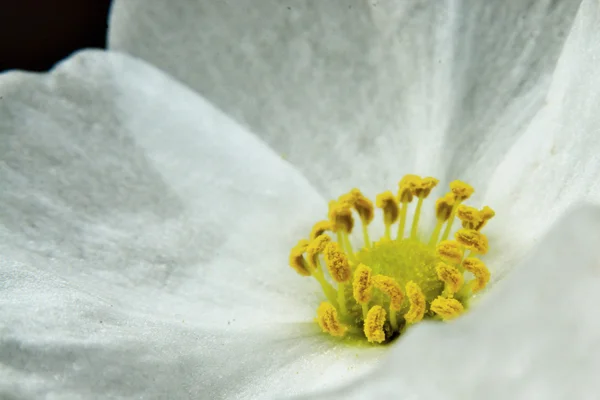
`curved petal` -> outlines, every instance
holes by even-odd
[[[112,10],[109,37],[110,46],[146,59],[182,80],[258,133],[278,152],[291,160],[326,197],[336,196],[357,184],[369,194],[394,186],[403,173],[434,174],[440,178],[470,178],[477,187],[487,187],[488,176],[540,106],[565,35],[577,10],[578,1],[519,0],[504,2],[470,0],[420,1],[369,1],[285,2],[269,0],[235,2],[138,0],[116,0]]]
[[[544,107],[532,122],[523,136],[515,143],[491,179],[490,188],[484,197],[498,212],[499,217],[490,224],[490,231],[496,233],[497,249],[515,249],[495,252],[499,264],[506,265],[514,264],[565,210],[575,203],[585,201],[600,204],[600,118],[597,112],[600,107],[600,71],[597,66],[600,55],[600,9],[596,1],[586,1],[582,5],[558,63]]]
[[[360,399],[369,398],[450,399],[532,399],[593,398],[600,388],[596,373],[600,367],[600,355],[595,351],[600,345],[600,324],[585,308],[600,303],[600,268],[600,208],[587,206],[571,213],[558,224],[521,266],[493,289],[472,312],[450,324],[422,324],[412,329],[394,349],[390,357],[369,376],[344,389],[319,396],[311,395],[310,399]]]
[[[0,288],[0,397],[37,397],[48,394],[58,397],[174,397],[251,398],[259,393],[296,393],[345,380],[369,367],[378,354],[369,351],[356,358],[356,350],[331,347],[311,322],[318,299],[317,285],[299,277],[286,265],[289,247],[309,232],[311,222],[326,210],[326,204],[298,172],[256,138],[192,92],[154,68],[124,55],[90,51],[76,55],[45,76],[13,72],[0,76]]]

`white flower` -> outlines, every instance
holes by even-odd
[[[85,51],[71,58],[45,76],[11,71],[0,79],[0,398],[267,398],[303,395],[325,398],[559,398],[594,398],[598,390],[600,324],[593,315],[600,300],[600,210],[590,205],[565,214],[576,202],[600,202],[600,121],[596,113],[600,105],[600,11],[596,0],[577,1],[439,2],[276,2],[166,2],[162,0],[120,0],[114,5],[110,39],[112,47],[146,59],[187,84],[193,91],[143,61],[113,52]],[[286,264],[289,248],[326,210],[326,200],[356,185],[370,194],[391,187],[401,175],[411,172],[464,179],[479,189],[479,200],[496,208],[497,218],[489,227],[496,251],[485,260],[501,278],[472,312],[450,324],[419,324],[391,348],[348,349],[322,334],[313,320],[318,300],[313,282],[299,279]],[[209,104],[201,94],[258,134],[259,138]]]

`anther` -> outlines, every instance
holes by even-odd
[[[474,293],[475,293],[485,288],[490,279],[490,273],[488,269],[484,263],[480,260],[476,258],[472,257],[468,257],[463,261],[462,265],[466,270],[470,272],[474,275],[476,279],[473,283],[472,289]]]
[[[404,297],[400,286],[394,278],[388,276],[382,275],[375,275],[373,278],[373,283],[376,288],[386,294],[390,299],[390,309],[396,311],[400,311]]]
[[[427,198],[433,188],[435,188],[439,182],[439,180],[435,178],[431,177],[422,178],[414,190],[414,195],[421,199]]]
[[[481,223],[475,228],[475,229],[479,231],[486,225],[489,220],[495,216],[495,214],[494,210],[487,206],[485,206],[479,211],[482,219]]]
[[[438,221],[447,221],[450,217],[455,201],[454,193],[450,192],[439,198],[436,202],[436,216]]]
[[[436,271],[439,279],[444,282],[445,286],[445,293],[451,297],[455,293],[459,291],[462,286],[464,282],[463,274],[455,267],[442,262],[440,262],[436,267]]]
[[[486,254],[488,250],[488,241],[486,236],[478,231],[467,229],[462,228],[455,233],[455,237],[458,242],[470,250],[475,253],[482,254]]]
[[[460,202],[465,200],[469,198],[474,192],[474,188],[466,183],[459,180],[455,180],[450,183],[450,188],[452,192],[455,196],[456,200]]]
[[[373,285],[371,268],[361,263],[359,264],[354,272],[353,285],[353,295],[357,303],[361,305],[363,313],[363,319],[366,319],[368,308],[368,304],[372,296],[372,289]]]
[[[457,300],[453,298],[437,297],[431,304],[430,309],[438,315],[444,320],[450,320],[457,317],[464,312],[464,308],[462,304]]]
[[[364,322],[364,332],[369,342],[374,343],[372,342],[382,343],[385,339],[385,334],[383,330],[383,326],[385,322],[386,316],[386,312],[380,305],[375,305],[368,311],[367,316]]]
[[[325,247],[324,255],[327,268],[332,278],[339,283],[344,283],[348,282],[351,276],[351,269],[347,257],[341,250],[337,242],[329,242]]]
[[[410,302],[410,307],[408,311],[404,316],[406,322],[410,324],[415,323],[421,321],[424,315],[426,307],[426,302],[425,297],[421,289],[418,284],[413,281],[409,281],[406,285],[406,294]]]
[[[416,190],[420,184],[421,180],[420,176],[408,174],[403,177],[399,183],[399,191],[398,195],[399,201],[403,203],[407,203],[412,201]]]
[[[345,334],[348,329],[345,325],[340,322],[337,311],[333,305],[327,302],[322,302],[317,310],[317,321],[323,332],[329,333],[333,336],[341,337],[345,335]]]
[[[374,216],[374,207],[372,201],[363,195],[359,189],[353,188],[349,194],[351,197],[353,206],[359,215],[361,219],[362,223],[367,225],[373,220]]]
[[[310,236],[310,240],[313,240],[327,231],[331,231],[332,230],[330,221],[325,220],[315,223],[311,231]]]
[[[328,215],[331,226],[331,229],[335,232],[340,232],[351,233],[354,225],[354,220],[352,215],[351,208],[352,204],[348,202],[344,201],[334,201],[332,200],[329,204],[329,211]]]
[[[440,242],[437,246],[436,251],[439,257],[443,260],[449,263],[454,264],[460,264],[463,257],[463,251],[459,243],[455,241],[449,240],[445,240]]]
[[[326,245],[332,240],[327,234],[322,234],[310,241],[310,242],[306,248],[307,258],[308,256],[308,261],[313,267],[317,267],[318,263],[318,256],[324,252]]]
[[[384,217],[385,231],[385,237],[389,239],[390,237],[390,226],[398,219],[399,213],[399,209],[398,202],[396,198],[391,191],[387,191],[377,195],[376,199],[376,203],[377,207],[382,209]]]
[[[311,271],[309,265],[305,259],[303,255],[307,248],[309,244],[308,240],[302,239],[291,249],[289,259],[289,265],[299,274],[303,276],[311,276]]]
[[[457,209],[457,217],[461,220],[463,228],[468,229],[475,229],[481,224],[483,220],[480,211],[473,207],[461,204]]]

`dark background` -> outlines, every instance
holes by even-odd
[[[0,72],[9,69],[24,69],[34,71],[45,71],[49,69],[56,63],[78,49],[90,47],[104,48],[106,44],[107,20],[111,0],[0,0]]]

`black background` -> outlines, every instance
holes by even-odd
[[[11,69],[22,69],[34,71],[46,71],[56,63],[78,49],[90,47],[104,48],[106,44],[107,20],[111,0],[0,0],[0,71]]]

